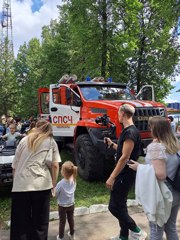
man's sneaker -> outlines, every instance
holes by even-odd
[[[64,240],[64,238],[59,238],[59,235],[57,235],[56,240]]]
[[[123,240],[118,236],[113,236],[115,237],[110,237],[110,240]]]
[[[131,235],[130,240],[145,240],[147,236],[147,233],[144,231],[140,230],[140,232],[138,233],[131,231]]]
[[[75,240],[75,234],[71,235],[69,231],[68,234],[68,236],[70,240]]]

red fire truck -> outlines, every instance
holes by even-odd
[[[53,128],[53,134],[56,141],[64,145],[67,144],[73,144],[75,162],[78,167],[79,173],[83,179],[90,181],[102,179],[109,163],[113,166],[113,161],[114,151],[111,149],[107,149],[104,143],[104,137],[108,136],[116,143],[123,127],[118,121],[118,110],[121,105],[125,103],[128,103],[135,107],[134,123],[139,130],[141,135],[144,151],[151,140],[151,136],[148,127],[148,121],[149,117],[159,115],[166,118],[167,114],[165,106],[158,102],[152,101],[154,98],[153,90],[152,86],[144,86],[138,95],[139,101],[131,92],[125,84],[118,83],[105,80],[102,78],[87,79],[87,81],[79,82],[75,76],[70,77],[66,75],[61,78],[57,84],[51,84],[49,88],[43,88],[39,89],[39,113],[41,118],[49,119],[51,121]]]

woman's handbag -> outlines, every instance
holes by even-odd
[[[168,176],[167,179],[171,184],[176,191],[180,192],[180,156],[177,152],[177,155],[179,159],[179,165],[176,171],[176,173],[174,179],[175,180],[171,180]]]
[[[177,171],[176,169],[176,173],[175,177],[173,181],[173,186],[176,191],[180,192],[180,166],[179,164]]]
[[[49,167],[47,168],[51,168],[52,167],[53,155],[52,140],[51,138],[50,143],[50,147],[45,157],[45,164]]]

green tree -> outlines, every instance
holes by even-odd
[[[44,86],[48,87],[50,83],[56,83],[61,77],[63,75],[66,73],[70,73],[69,62],[70,62],[69,49],[69,39],[68,24],[66,20],[65,16],[60,19],[59,23],[56,21],[51,21],[50,26],[44,26],[42,30],[42,60],[43,76]]]
[[[158,1],[148,0],[130,0],[126,1],[118,0],[105,0],[93,1],[87,0],[83,1],[77,0],[64,1],[65,5],[60,9],[68,12],[70,27],[70,47],[72,55],[71,59],[72,61],[71,69],[75,69],[79,76],[83,78],[86,74],[100,74],[104,76],[112,76],[115,81],[128,82],[131,87],[139,90],[143,84],[152,84],[155,86],[156,94],[158,100],[162,99],[171,89],[171,78],[178,62],[179,50],[179,46],[176,38],[172,31],[178,21],[179,11],[179,1],[163,0]]]
[[[64,73],[75,73],[79,80],[83,80],[88,74],[92,77],[100,75],[106,77],[112,76],[113,81],[127,83],[130,87],[138,91],[143,84],[150,84],[154,85],[157,100],[161,100],[168,94],[171,89],[171,82],[176,74],[179,54],[179,43],[177,40],[177,24],[179,13],[179,1],[174,0],[87,0],[64,0],[62,6],[59,6],[59,19],[51,21],[50,25],[42,27],[42,44],[38,39],[33,39],[27,44],[21,46],[14,66],[19,94],[18,106],[20,111],[27,115],[33,114],[37,113],[37,92],[39,87],[48,87],[50,83],[56,83]]]
[[[11,115],[15,113],[17,105],[17,85],[16,78],[15,78],[13,65],[14,61],[14,57],[13,53],[10,49],[9,47],[9,43],[8,39],[4,39],[6,40],[1,44],[1,48],[0,69],[0,90],[1,94],[0,99],[0,106],[1,104],[0,114]]]
[[[171,89],[171,80],[176,67],[178,63],[179,50],[179,46],[176,35],[172,34],[172,29],[175,27],[178,20],[180,6],[178,2],[169,0],[165,1],[154,1],[150,0],[146,1],[142,0],[140,1],[127,1],[130,3],[127,8],[131,6],[130,11],[132,15],[133,12],[133,19],[129,18],[128,9],[125,9],[127,16],[122,19],[125,26],[131,26],[124,29],[133,41],[134,49],[132,49],[132,54],[127,60],[129,69],[128,73],[131,86],[137,86],[138,91],[143,84],[154,84],[157,100],[162,100]],[[135,2],[139,2],[135,5],[139,7],[133,7]]]
[[[18,83],[19,108],[19,110],[18,114],[20,114],[25,117],[32,115],[35,116],[38,114],[38,89],[42,84],[43,80],[42,75],[43,77],[43,71],[41,61],[42,63],[42,49],[40,43],[38,39],[34,38],[34,39],[30,40],[28,44],[27,45],[25,44],[20,47],[15,64],[14,62],[16,76]]]
[[[107,13],[108,5],[106,0],[97,1],[83,0],[76,0],[72,1],[64,1],[66,4],[61,7],[61,12],[67,12],[68,14],[69,26],[70,46],[70,60],[71,58],[70,66],[71,72],[75,72],[78,76],[79,79],[84,79],[88,75],[94,76],[99,75],[105,76],[107,72],[107,59],[108,43],[108,18]]]

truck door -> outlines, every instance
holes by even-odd
[[[73,100],[76,98],[80,99],[80,96],[75,92],[67,85],[63,84],[59,84],[58,86],[56,85],[50,85],[50,112],[51,120],[53,128],[53,134],[55,138],[62,137],[73,137],[74,135],[74,130],[78,121],[79,121],[80,115],[80,106],[77,106],[75,101]]]
[[[137,99],[142,100],[155,101],[155,98],[154,89],[153,85],[146,85],[142,86],[142,87],[136,96]]]
[[[38,103],[39,115],[41,119],[45,119],[48,120],[49,118],[49,96],[50,98],[49,93],[49,89],[47,88],[39,88],[38,91]]]

